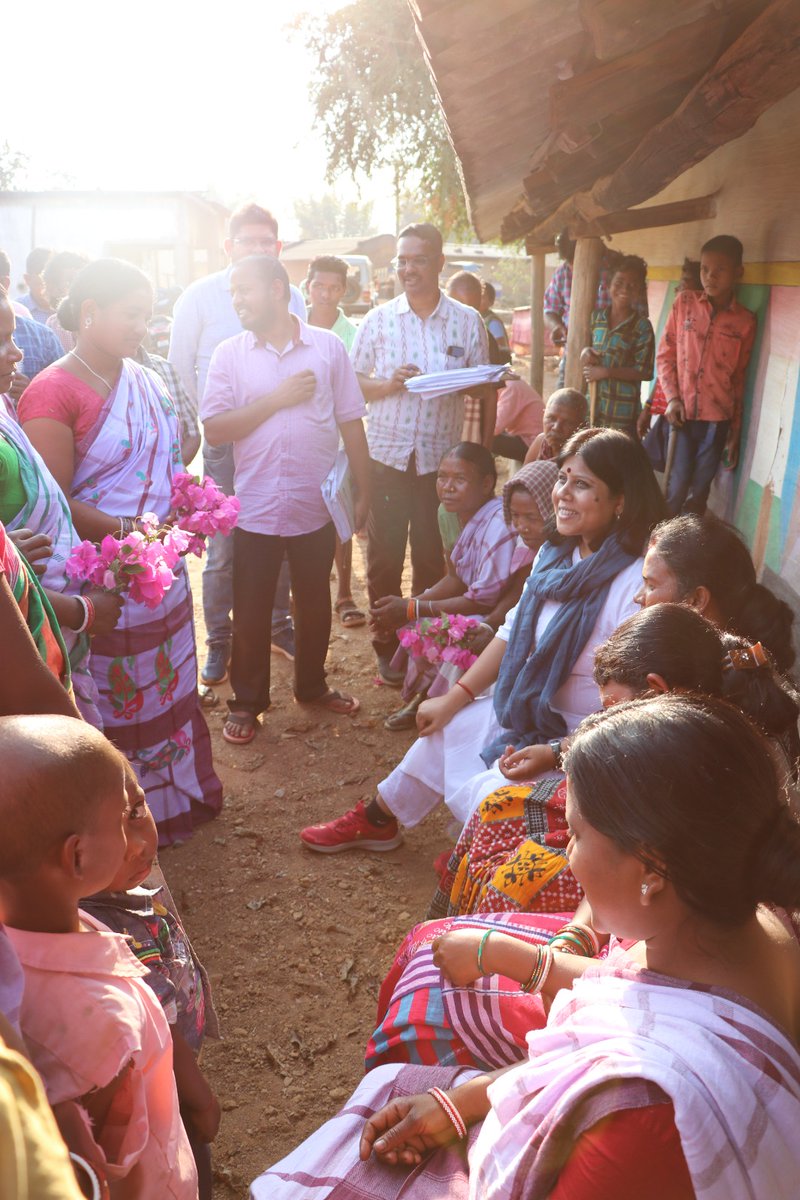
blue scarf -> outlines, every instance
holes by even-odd
[[[567,730],[564,720],[552,707],[553,696],[569,675],[588,641],[603,607],[612,581],[637,558],[621,547],[616,535],[612,533],[595,553],[573,565],[576,539],[568,539],[558,546],[546,542],[521,598],[499,674],[493,698],[496,716],[504,732],[482,751],[481,756],[488,766],[496,760],[509,743],[519,748],[564,736]],[[536,626],[544,604],[548,600],[559,602],[560,606],[549,622],[539,643],[535,644]]]

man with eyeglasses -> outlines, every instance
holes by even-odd
[[[416,595],[440,579],[445,568],[437,518],[436,474],[442,455],[460,440],[465,410],[462,393],[456,392],[432,400],[409,392],[404,385],[413,375],[489,363],[487,333],[479,313],[442,293],[438,281],[444,262],[441,233],[430,224],[413,224],[402,230],[398,237],[395,267],[403,292],[394,299],[369,311],[360,324],[351,355],[367,405],[367,435],[371,457],[372,505],[367,525],[367,569],[370,605],[386,595],[402,595],[401,582],[407,542],[411,544],[412,594]],[[398,642],[379,634],[373,641],[381,677],[389,686],[399,686],[404,676],[389,665]]]
[[[234,264],[248,257],[261,254],[279,258],[281,247],[276,219],[268,210],[251,203],[231,215],[224,251],[231,262],[226,269],[194,282],[183,293],[175,304],[169,356],[196,407],[202,399],[211,356],[220,342],[241,333],[242,328],[231,299],[230,278]],[[208,689],[226,679],[232,644],[231,612],[233,600],[233,538],[210,538],[203,575],[203,604],[208,650],[206,661],[201,671],[202,695],[213,703],[214,695]],[[288,568],[284,561],[279,577],[272,617],[272,650],[294,661],[294,635],[290,609],[290,586]],[[231,445],[214,447],[203,444],[203,470],[228,494],[233,494],[234,456]],[[306,306],[299,288],[290,286],[289,311],[305,322]]]

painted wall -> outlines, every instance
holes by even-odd
[[[800,222],[797,215],[800,192],[800,160],[795,152],[800,121],[800,89],[764,114],[747,134],[713,153],[648,202],[653,204],[717,193],[717,217],[710,220],[616,236],[610,242],[615,249],[643,255],[649,264],[649,294],[651,317],[659,335],[673,298],[683,256],[698,258],[702,243],[715,234],[728,232],[741,238],[745,248],[745,275],[738,294],[741,302],[757,313],[759,328],[746,386],[741,462],[735,473],[721,470],[712,491],[711,505],[715,511],[736,523],[746,537],[764,583],[783,596],[800,615],[800,273]]]
[[[712,489],[710,507],[721,516],[734,522],[746,537],[762,580],[791,604],[800,618],[800,286],[745,283],[739,287],[738,300],[757,314],[758,332],[746,381],[740,462],[735,472],[721,469]],[[651,316],[658,341],[675,295],[676,278],[669,282],[656,280],[649,284],[648,295]]]

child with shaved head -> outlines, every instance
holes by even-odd
[[[126,856],[126,830],[136,798],[126,790],[125,766],[119,752],[92,726],[59,716],[0,717],[0,823],[0,914],[26,975],[20,1026],[52,1105],[74,1100],[85,1110],[100,1164],[111,1181],[122,1181],[119,1195],[196,1200],[198,1178],[180,1115],[173,1073],[171,1033],[160,1003],[143,981],[146,971],[121,937],[79,909],[79,899],[107,888],[116,877]]]

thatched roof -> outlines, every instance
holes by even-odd
[[[800,0],[408,0],[459,160],[475,228],[482,239],[528,237],[530,245],[551,243],[556,229],[641,204],[717,147],[747,131],[762,112],[800,85]]]

